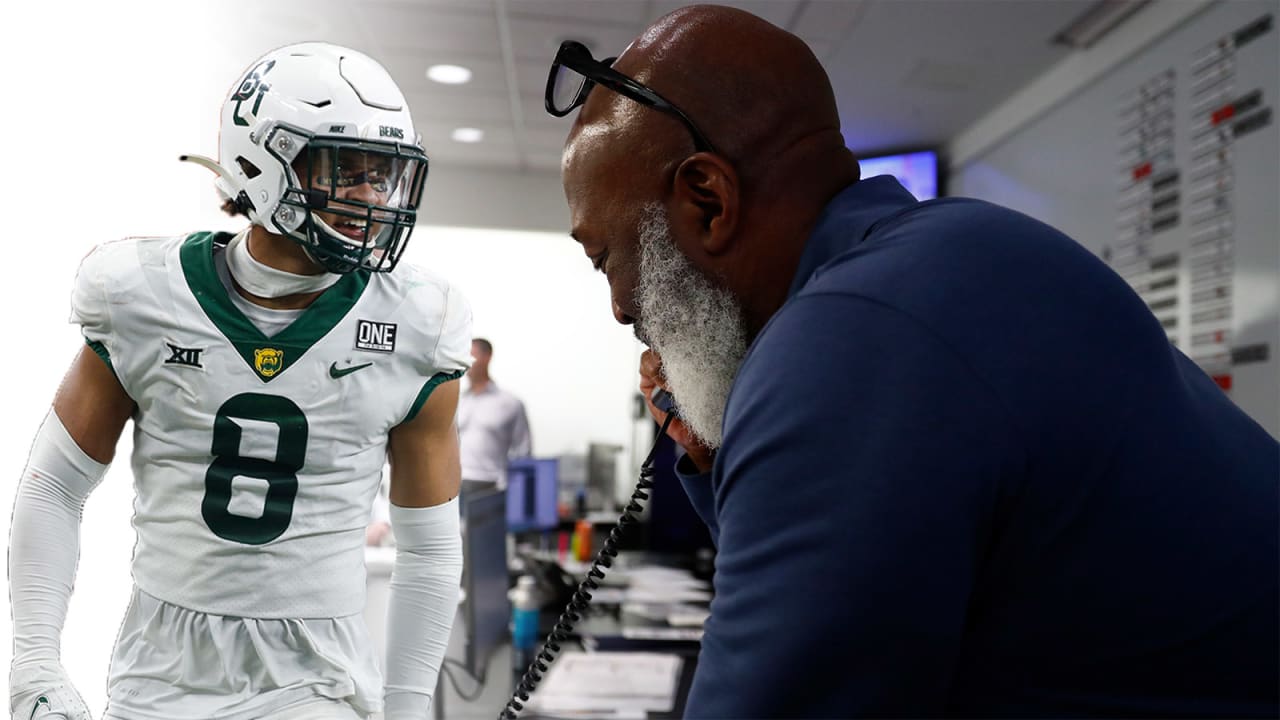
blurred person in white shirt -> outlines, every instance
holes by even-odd
[[[510,459],[530,456],[532,452],[530,428],[523,402],[512,393],[499,387],[488,374],[493,351],[492,343],[483,337],[472,340],[473,364],[466,374],[467,382],[460,397],[457,419],[459,429],[463,491],[480,487],[481,483],[500,489],[505,489],[507,464]]]

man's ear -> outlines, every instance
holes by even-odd
[[[735,232],[739,216],[740,197],[739,179],[732,165],[719,155],[701,151],[684,160],[674,174],[672,191],[671,222],[682,226],[680,236],[697,238],[702,251],[711,256],[719,255],[726,251]]]

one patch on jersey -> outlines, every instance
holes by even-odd
[[[355,348],[361,350],[389,353],[394,351],[397,328],[395,323],[378,322],[360,319],[357,324]]]
[[[204,348],[182,347],[165,339],[164,343],[166,350],[165,354],[164,365],[203,369],[201,359]]]

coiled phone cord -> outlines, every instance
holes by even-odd
[[[562,613],[539,653],[530,664],[509,701],[499,716],[499,720],[516,720],[529,698],[560,651],[560,643],[567,639],[573,627],[591,602],[591,591],[599,588],[598,580],[603,580],[606,569],[612,566],[613,560],[618,554],[617,545],[629,526],[638,521],[637,515],[644,510],[641,502],[649,498],[648,490],[653,486],[653,461],[660,443],[676,413],[668,412],[652,448],[642,465],[636,487],[622,514],[598,553],[590,569]]]

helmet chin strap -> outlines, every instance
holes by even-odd
[[[288,272],[267,265],[254,258],[248,249],[248,229],[236,236],[228,243],[225,254],[228,269],[236,283],[253,295],[266,298],[277,298],[291,295],[321,292],[341,279],[343,275],[327,272],[315,275],[301,275]]]
[[[319,232],[326,234],[331,240],[341,243],[355,250],[361,249],[360,245],[355,244],[351,240],[340,233],[328,223],[321,218],[318,214],[313,212],[311,215],[311,222],[318,228]],[[384,245],[379,243],[378,238],[374,237],[370,247],[370,251],[375,251],[384,247]],[[390,232],[389,228],[385,226],[381,232],[384,234]],[[315,259],[315,254],[308,248],[308,254]],[[364,260],[359,265],[359,267],[364,267]],[[318,260],[316,261],[323,265],[324,263]]]

